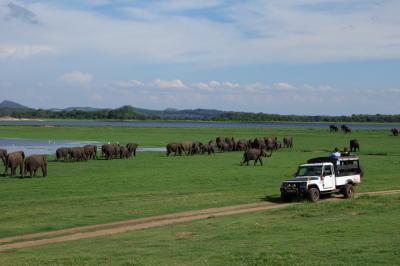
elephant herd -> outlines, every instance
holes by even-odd
[[[283,137],[283,146],[277,137],[257,137],[253,139],[240,139],[238,140],[233,137],[218,137],[205,143],[197,141],[189,141],[169,143],[166,146],[166,155],[174,154],[175,156],[184,154],[188,155],[211,154],[215,154],[216,150],[220,152],[244,151],[243,160],[241,161],[241,165],[246,164],[248,165],[249,161],[254,160],[254,165],[259,161],[262,166],[262,161],[261,157],[269,157],[272,155],[272,151],[275,151],[281,148],[293,148],[293,137]],[[268,150],[270,154],[266,154]]]
[[[344,125],[344,124],[340,126],[340,129],[343,133],[348,134],[346,133],[351,133],[352,131],[350,127],[346,125]],[[333,125],[333,124],[329,126],[330,133],[331,132],[338,132],[339,130],[339,126],[335,125]]]
[[[86,145],[82,147],[61,147],[56,150],[56,157],[57,161],[62,160],[68,162],[88,161],[90,159],[98,159],[97,145]],[[136,156],[136,151],[139,144],[133,143],[129,143],[125,146],[122,146],[118,144],[106,144],[102,145],[101,150],[101,156],[108,160],[120,158],[128,158],[132,156]]]
[[[393,128],[392,127],[391,132],[393,135],[394,136],[398,136],[400,133],[400,128]]]
[[[22,178],[26,176],[29,171],[30,177],[35,176],[38,170],[41,169],[44,178],[47,176],[48,166],[47,156],[37,154],[26,157],[24,151],[19,151],[8,153],[6,149],[0,149],[0,157],[5,167],[4,177],[8,175],[12,176],[16,176],[16,171],[19,167],[19,173]],[[86,161],[90,159],[97,159],[97,145],[86,145],[82,147],[61,147],[56,150],[56,160],[58,161],[62,160],[65,162],[73,162]],[[139,144],[133,143],[129,143],[125,146],[121,146],[118,144],[106,144],[102,146],[102,155],[108,160],[119,158],[128,158],[132,156],[136,156],[136,151]]]
[[[8,175],[8,171],[10,168],[10,175],[12,176],[16,175],[16,171],[19,166],[19,168],[21,177],[27,176],[27,172],[29,172],[30,177],[35,176],[38,170],[41,169],[44,178],[47,176],[47,164],[48,164],[46,155],[33,155],[26,157],[24,151],[18,151],[9,153],[4,149],[0,149],[0,157],[5,167],[4,176]]]

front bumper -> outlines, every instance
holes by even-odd
[[[307,194],[307,184],[305,183],[283,183],[280,189],[281,193],[283,193],[287,195],[303,195]]]

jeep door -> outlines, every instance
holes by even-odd
[[[323,186],[324,190],[328,190],[336,188],[335,187],[335,180],[333,172],[332,165],[325,165],[324,164],[322,173],[323,177],[321,178],[323,182]]]

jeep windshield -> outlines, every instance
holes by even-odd
[[[320,176],[322,172],[322,166],[299,166],[298,170],[296,174],[296,176]]]

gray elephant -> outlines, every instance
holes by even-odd
[[[117,159],[120,153],[121,145],[120,147],[119,143],[115,144],[112,144],[114,148],[114,158]]]
[[[268,156],[264,149],[250,149],[246,151],[245,150],[242,161],[241,160],[240,165],[247,163],[247,165],[249,165],[249,161],[254,160],[254,165],[256,165],[257,161],[260,161],[261,167],[263,164],[261,157],[271,157],[272,153],[272,150]]]
[[[31,155],[25,159],[24,166],[24,176],[26,176],[28,171],[29,171],[30,175],[30,177],[35,176],[38,169],[41,168],[43,176],[44,177],[48,176],[47,175],[47,156],[45,155]]]
[[[69,149],[69,156],[72,162],[73,161],[87,161],[87,157],[86,155],[83,147],[73,147]]]
[[[215,152],[214,145],[208,144],[206,144],[202,146],[201,149],[201,153],[203,154],[207,152],[208,155],[215,154]]]
[[[114,145],[110,144],[107,144],[102,146],[102,154],[104,154],[104,155],[107,160],[112,160],[114,158],[115,154],[115,149]]]
[[[284,143],[283,147],[286,148],[292,148],[293,146],[293,138],[291,137],[284,137],[283,140],[283,145]]]
[[[350,152],[355,152],[360,150],[360,145],[358,140],[357,139],[354,139],[350,140]]]
[[[56,157],[57,161],[61,160],[62,158],[64,161],[68,161],[69,159],[69,149],[71,148],[65,147],[61,147],[56,150]]]
[[[249,141],[243,139],[239,140],[236,144],[236,150],[239,151],[245,151],[247,148],[247,142]]]
[[[168,143],[166,147],[166,155],[169,156],[169,154],[174,153],[175,157],[177,155],[182,155],[183,147],[181,143]]]
[[[136,143],[130,143],[126,144],[126,146],[131,154],[133,154],[133,156],[136,156],[136,151],[139,145]]]
[[[14,152],[7,154],[6,159],[5,176],[8,172],[8,168],[12,169],[11,170],[11,174],[9,175],[13,176],[16,175],[16,168],[19,167],[20,167],[20,174],[22,177],[23,169],[23,165],[25,157],[25,155],[23,151],[16,151],[18,152]]]
[[[0,158],[2,161],[5,167],[6,163],[7,151],[6,149],[0,149]]]
[[[185,141],[181,143],[183,150],[184,153],[188,155],[191,154],[193,143],[193,141]]]
[[[127,147],[123,146],[121,146],[120,149],[120,154],[119,152],[120,158],[120,159],[124,158],[128,159],[131,155],[131,153]]]
[[[86,145],[82,148],[84,148],[84,152],[87,158],[90,159],[97,159],[97,146],[95,145],[88,144],[90,145]]]

